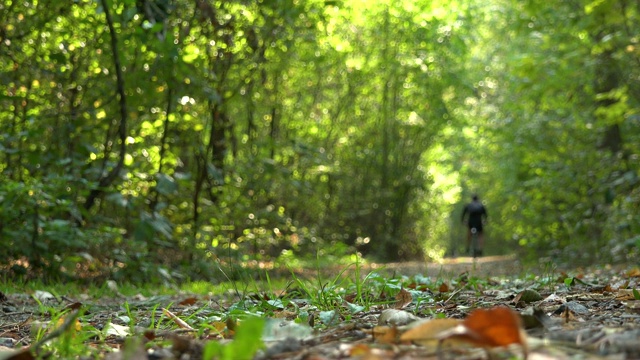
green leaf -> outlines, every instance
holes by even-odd
[[[574,278],[572,277],[568,278],[566,278],[564,279],[564,283],[567,287],[571,287],[574,283]]]
[[[248,360],[252,359],[259,349],[263,348],[263,343],[261,337],[265,324],[265,320],[259,317],[254,316],[250,316],[243,320],[239,325],[233,342],[223,345],[214,341],[207,343],[204,348],[202,358],[206,360],[210,359],[229,360]]]
[[[640,292],[636,289],[635,288],[632,290],[633,294],[635,300],[640,300]]]
[[[339,317],[335,310],[330,310],[332,311],[321,311],[319,315],[319,319],[323,322],[322,323],[328,326],[334,325],[339,321]]]
[[[355,304],[354,304],[347,302],[347,306],[351,314],[355,314],[364,310],[365,310],[365,307],[361,305]]]
[[[156,189],[160,194],[165,195],[170,195],[176,193],[178,188],[176,184],[174,179],[170,176],[165,174],[157,174],[157,184]]]

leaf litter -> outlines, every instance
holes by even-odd
[[[181,295],[146,297],[123,297],[116,289],[112,297],[92,299],[74,294],[55,296],[43,289],[30,294],[0,294],[0,360],[26,360],[40,358],[65,358],[58,348],[63,341],[77,341],[90,350],[73,358],[114,360],[123,359],[310,359],[505,359],[516,358],[541,359],[640,359],[640,274],[636,267],[626,271],[609,268],[577,272],[573,277],[563,273],[555,278],[529,275],[515,278],[505,277],[477,276],[470,272],[464,272],[443,280],[424,275],[384,277],[369,277],[379,282],[370,285],[365,295],[348,286],[332,289],[331,302],[322,306],[308,296],[308,291],[283,292],[278,296],[263,294],[233,298],[226,296]]]

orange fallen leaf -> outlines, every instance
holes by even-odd
[[[402,288],[395,298],[396,302],[394,306],[395,309],[401,309],[405,307],[411,303],[413,301],[411,293],[406,290]]]
[[[455,340],[465,342],[477,346],[485,348],[501,347],[513,344],[518,344],[522,349],[525,359],[527,355],[526,337],[519,314],[507,307],[501,306],[489,309],[478,309],[474,311],[464,320],[456,326],[442,332],[438,336],[438,353],[443,342]]]
[[[488,309],[478,309],[470,313],[468,317],[463,321],[463,325],[474,334],[469,340],[477,345],[485,347],[493,347],[504,346],[512,344],[519,344],[524,347],[525,343],[525,338],[523,335],[523,330],[522,321],[519,314],[507,307],[501,306]]]
[[[369,355],[371,352],[371,348],[366,344],[356,344],[350,349],[349,354],[350,357],[357,357],[361,356],[363,357]]]

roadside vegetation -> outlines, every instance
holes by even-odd
[[[7,360],[53,358],[76,359],[287,359],[381,358],[426,359],[461,357],[469,359],[508,358],[584,359],[611,356],[634,358],[640,354],[637,338],[640,269],[634,267],[575,269],[566,273],[551,265],[521,271],[518,276],[503,274],[491,275],[486,272],[498,272],[489,262],[467,261],[467,271],[455,274],[450,267],[425,268],[419,273],[406,276],[402,267],[369,272],[354,263],[331,275],[312,273],[271,278],[268,272],[243,272],[243,278],[216,284],[208,282],[175,283],[164,286],[129,286],[110,281],[100,286],[88,286],[16,282],[0,284],[1,321],[0,326],[0,358]]]

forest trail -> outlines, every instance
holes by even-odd
[[[506,256],[488,256],[476,258],[468,257],[445,258],[437,262],[406,262],[383,264],[375,264],[367,265],[363,267],[369,271],[380,271],[390,275],[396,274],[410,276],[420,274],[432,277],[446,277],[457,276],[462,273],[467,272],[471,275],[482,277],[513,275],[520,275],[524,269],[522,265],[515,255],[508,255]]]
[[[509,276],[519,276],[526,270],[515,255],[507,255],[505,256],[486,256],[478,258],[466,257],[446,258],[436,262],[426,262],[417,261],[390,263],[375,263],[327,266],[321,269],[322,276],[331,277],[341,274],[352,277],[358,272],[362,278],[372,272],[377,272],[386,277],[422,275],[434,278],[452,278],[466,272],[470,275],[478,277]],[[300,270],[299,275],[309,278],[317,276],[317,269]]]

